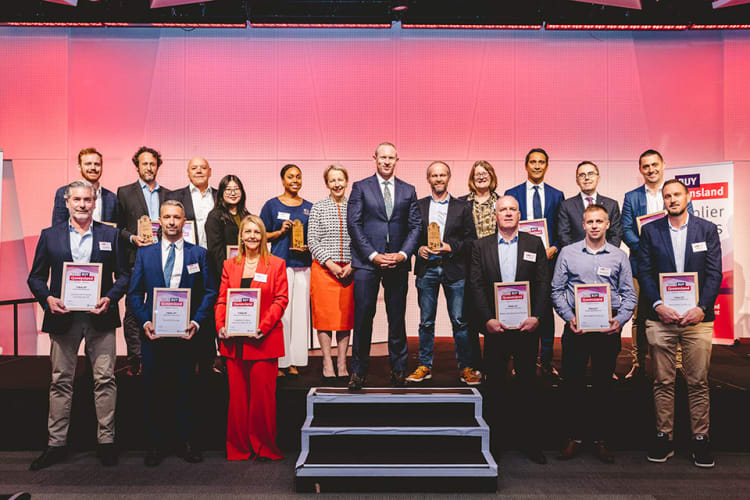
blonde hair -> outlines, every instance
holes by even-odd
[[[323,174],[325,184],[327,185],[328,180],[328,176],[331,171],[337,171],[341,172],[344,176],[347,183],[349,179],[347,170],[342,166],[338,164],[330,164],[325,170]]]
[[[258,215],[250,214],[243,218],[239,226],[238,239],[238,246],[239,252],[234,260],[237,264],[242,263],[246,255],[244,243],[242,237],[243,232],[246,225],[251,223],[256,225],[260,229],[261,235],[261,239],[259,247],[259,252],[260,256],[267,265],[268,263],[270,253],[268,248],[266,228],[262,220]]]

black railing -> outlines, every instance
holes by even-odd
[[[18,356],[18,305],[21,304],[35,303],[37,300],[33,298],[27,298],[24,299],[0,300],[0,306],[13,305],[13,327],[14,349],[14,356]]]

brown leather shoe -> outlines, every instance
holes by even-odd
[[[613,453],[609,449],[605,441],[598,441],[595,446],[595,454],[599,460],[604,463],[611,464],[615,462],[615,458]]]
[[[558,460],[569,460],[573,458],[579,454],[582,444],[581,442],[571,439],[570,439],[564,447],[560,451],[558,456]]]

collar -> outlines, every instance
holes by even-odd
[[[211,195],[211,186],[207,187],[205,192],[201,193],[199,188],[194,185],[190,181],[188,188],[189,186],[189,191],[192,193],[197,193],[201,196]]]
[[[669,219],[667,222],[669,229],[674,232],[678,232],[686,228],[688,224],[690,217],[689,212],[688,214],[685,221],[683,225],[682,225],[678,228],[674,228],[670,222],[669,223]]]
[[[87,231],[81,235],[81,237],[85,237],[87,235],[92,235],[93,237],[93,231],[92,231],[94,223],[93,220],[92,220]],[[69,232],[74,233],[72,232],[79,234],[77,229],[72,225],[70,218],[68,220],[68,224]]]
[[[592,255],[596,255],[602,253],[609,253],[610,251],[608,247],[608,243],[605,241],[604,245],[599,249],[595,251],[588,247],[586,240],[585,238],[583,241],[583,246],[582,251],[585,253]]]
[[[149,189],[148,185],[143,182],[142,179],[138,178],[138,182],[140,185],[141,189],[149,190]],[[156,185],[153,191],[149,191],[151,192],[154,192],[159,190],[160,189],[160,185],[156,181]]]
[[[646,185],[647,184],[643,184],[644,190],[647,195],[650,194],[653,196],[658,196],[658,194],[662,189],[664,184],[664,180],[656,190],[655,193],[650,190]]]
[[[596,191],[591,195],[587,195],[583,192],[581,190],[580,194],[581,198],[585,201],[586,201],[586,198],[590,196],[594,201],[592,202],[597,203],[598,198],[598,194]]]
[[[486,201],[481,203],[492,203],[496,202],[499,197],[499,196],[495,191],[491,191],[489,197]],[[477,193],[473,191],[472,191],[468,194],[467,199],[467,201],[473,201],[477,198]]]
[[[378,180],[378,184],[382,186],[384,182],[388,182],[392,185],[395,186],[395,175],[392,176],[387,180],[383,178],[376,172],[375,174]]]
[[[498,243],[500,245],[504,244],[509,245],[510,245],[517,242],[518,240],[518,230],[517,230],[513,238],[509,241],[505,240],[499,230],[497,233]]]
[[[434,203],[440,205],[444,205],[448,204],[451,198],[450,194],[449,193],[444,201],[438,201],[433,198],[432,194],[431,193],[430,198],[431,203]]]
[[[170,243],[167,239],[163,238],[161,241],[161,246],[163,251],[168,251]],[[181,238],[177,241],[175,243],[174,241],[176,250],[181,251],[183,248],[184,244],[184,240],[185,239]]]
[[[526,187],[527,191],[533,191],[534,186],[539,186],[540,190],[544,190],[544,188],[545,184],[543,180],[540,184],[534,184],[528,180],[526,182]]]

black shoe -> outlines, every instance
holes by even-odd
[[[30,464],[29,470],[33,471],[37,471],[63,461],[67,455],[67,447],[63,446],[48,446],[42,454]]]
[[[148,467],[156,467],[162,462],[163,458],[162,454],[158,448],[149,448],[145,457],[144,458],[144,464]]]
[[[560,451],[557,457],[558,460],[569,460],[573,458],[578,455],[581,449],[582,443],[579,441],[572,439],[570,439]]]
[[[611,464],[615,463],[615,456],[608,447],[605,441],[598,441],[595,445],[595,454],[598,459],[604,463]]]
[[[203,457],[201,452],[197,449],[189,442],[184,442],[180,448],[178,452],[178,456],[184,460],[189,463],[199,463],[203,461]]]
[[[714,459],[710,449],[710,444],[708,438],[703,435],[696,435],[692,441],[692,453],[691,455],[694,465],[704,468],[711,468],[715,466]]]
[[[348,387],[348,391],[358,391],[362,389],[366,382],[366,376],[357,374],[353,372],[349,380]]]
[[[128,366],[126,373],[127,376],[137,376],[141,374],[142,368],[141,358],[138,356],[130,356],[127,358]]]
[[[549,377],[560,377],[559,373],[556,368],[552,366],[551,362],[542,362],[540,366],[543,375]]]
[[[652,446],[647,455],[647,460],[656,463],[662,463],[666,462],[668,458],[674,456],[674,448],[672,440],[669,439],[669,436],[662,432],[658,432],[653,442]]]
[[[405,372],[401,370],[391,370],[391,383],[393,387],[404,387],[406,384]]]
[[[533,448],[527,449],[522,452],[534,463],[542,465],[547,464],[547,460],[544,454],[541,449]]]
[[[113,466],[118,464],[118,455],[117,450],[114,443],[100,443],[97,448],[97,455],[100,461],[103,466]]]

